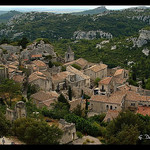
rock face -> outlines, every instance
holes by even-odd
[[[144,53],[147,57],[149,54],[149,52],[150,50],[146,48],[145,47],[142,51],[142,53]]]
[[[35,55],[39,54],[46,55],[51,55],[54,60],[56,57],[57,57],[55,51],[54,53],[54,49],[52,45],[44,43],[45,42],[41,40],[40,42],[34,42],[30,45],[28,45],[26,49],[21,52],[21,58],[26,59],[30,59],[28,58],[32,56],[30,55]]]
[[[97,38],[102,38],[111,39],[113,37],[111,33],[104,32],[100,30],[92,31],[84,31],[78,30],[80,31],[75,31],[73,35],[73,38],[78,40],[79,39],[86,39],[91,40]]]
[[[133,47],[138,46],[136,47],[141,47],[146,44],[147,44],[147,43],[150,39],[150,31],[146,30],[139,30],[139,32],[140,34],[138,38],[133,38],[131,39],[133,43]]]
[[[7,44],[2,44],[1,46],[0,44],[0,48],[7,50],[8,53],[19,53],[21,48],[23,47],[19,46],[14,46]]]

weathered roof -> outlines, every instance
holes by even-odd
[[[114,73],[114,77],[115,76],[119,75],[123,73],[124,69],[120,69],[116,70],[116,72]]]
[[[43,61],[39,60],[34,60],[32,63],[39,67],[45,67],[46,65]]]
[[[71,66],[67,66],[66,69],[67,71],[71,72],[80,76],[84,79],[90,79],[90,77],[84,74],[80,71]]]
[[[60,81],[64,80],[69,76],[67,75],[72,74],[68,71],[65,71],[58,73],[54,75],[52,75],[52,80],[55,81]]]
[[[111,96],[103,95],[92,95],[90,100],[93,101],[97,101],[101,102],[112,103],[121,104],[122,101],[125,95],[126,94],[120,91],[116,91],[115,93],[111,94],[109,95]]]
[[[99,71],[104,69],[108,67],[107,66],[106,64],[98,64],[94,65],[89,68],[87,68],[95,72],[99,72]]]
[[[46,75],[45,75],[42,73],[37,71],[35,72],[34,72],[28,77],[29,83],[35,80],[40,79],[46,80]]]
[[[112,79],[112,77],[107,77],[103,78],[103,79],[99,81],[99,84],[105,84],[105,85],[109,84]]]
[[[47,103],[47,102],[49,103],[51,103],[46,100],[53,100],[53,98],[58,98],[59,94],[56,93],[56,91],[44,92],[46,91],[40,91],[36,93],[31,95],[31,98],[33,98],[37,100],[42,102]],[[44,101],[45,101],[46,102],[44,102]]]
[[[146,106],[138,106],[138,108],[136,112],[137,113],[144,115],[144,116],[149,115],[150,117],[150,107]]]
[[[21,75],[14,75],[13,78],[13,80],[17,82],[22,83],[25,77]]]
[[[64,64],[64,66],[66,66],[71,65],[75,63],[81,67],[82,68],[83,68],[87,65],[88,61],[82,58],[80,58],[78,59]]]

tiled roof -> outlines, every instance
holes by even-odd
[[[33,98],[39,101],[43,102],[45,102],[43,101],[48,102],[47,100],[53,100],[55,97],[57,99],[59,95],[54,91],[47,92],[43,91],[40,91],[36,93],[32,95],[31,94],[31,98]]]
[[[83,68],[87,65],[88,61],[82,58],[80,58],[78,59],[64,64],[64,66],[72,65],[72,64],[76,63]]]
[[[69,71],[63,71],[65,72],[61,72],[54,75],[52,75],[52,80],[54,81],[58,81],[65,80],[68,76],[70,73]]]
[[[37,71],[38,72],[34,72],[29,76],[28,80],[29,78],[29,83],[33,81],[38,79],[42,79],[46,80],[46,76],[42,73]]]
[[[25,77],[21,75],[14,75],[13,78],[13,80],[17,82],[22,83]]]
[[[98,64],[94,65],[87,69],[90,69],[95,72],[99,72],[99,71],[104,69],[107,68],[107,65],[103,64]]]
[[[115,76],[122,74],[122,72],[125,70],[123,69],[120,69],[116,70],[116,71],[114,75]]]
[[[150,116],[150,107],[144,106],[138,106],[137,112],[135,112],[143,115],[145,116],[148,115]]]
[[[105,85],[109,84],[112,79],[112,77],[107,77],[103,78],[103,79],[99,81],[99,84],[105,84]]]
[[[110,108],[107,112],[105,117],[103,121],[107,121],[107,119],[111,119],[110,120],[114,119],[118,116],[119,112],[120,111],[114,110],[110,110]]]
[[[66,70],[75,74],[76,74],[80,76],[84,79],[90,79],[90,77],[84,74],[80,71],[71,66],[67,66]]]
[[[103,95],[92,95],[90,100],[104,102],[108,103],[112,103],[121,104],[121,102],[123,98],[125,95],[126,94],[120,91],[116,91],[116,92],[110,95],[111,96]]]
[[[39,67],[45,67],[47,65],[42,61],[38,60],[34,60],[32,63]]]
[[[42,54],[38,54],[30,56],[33,58],[38,57],[42,57]]]

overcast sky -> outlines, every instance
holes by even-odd
[[[15,5],[17,6],[13,5],[0,5],[0,10],[14,10],[18,9],[18,10],[22,8],[25,9],[23,8],[27,9],[31,9],[35,10],[34,9],[36,10],[40,8],[41,9],[56,9],[54,10],[59,9],[80,9],[84,10],[89,9],[93,9],[98,7],[101,5],[66,5],[68,6],[62,5]],[[133,7],[143,6],[141,5],[105,5],[106,8],[110,10],[114,10],[123,9]],[[146,5],[149,7],[150,7],[150,5]]]

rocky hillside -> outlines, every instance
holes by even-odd
[[[18,39],[22,37],[27,37],[31,40],[34,40],[40,37],[43,38],[48,38],[51,42],[51,40],[66,39],[91,39],[104,38],[108,39],[114,37],[127,36],[131,36],[137,34],[139,30],[150,24],[149,23],[150,17],[150,10],[148,9],[139,10],[141,11],[136,10],[136,11],[131,10],[117,11],[108,11],[102,12],[98,14],[88,15],[83,15],[61,14],[56,14],[44,12],[30,12],[26,13],[18,14],[12,17],[4,24],[0,24],[0,37],[3,38],[5,37],[13,40]]]

